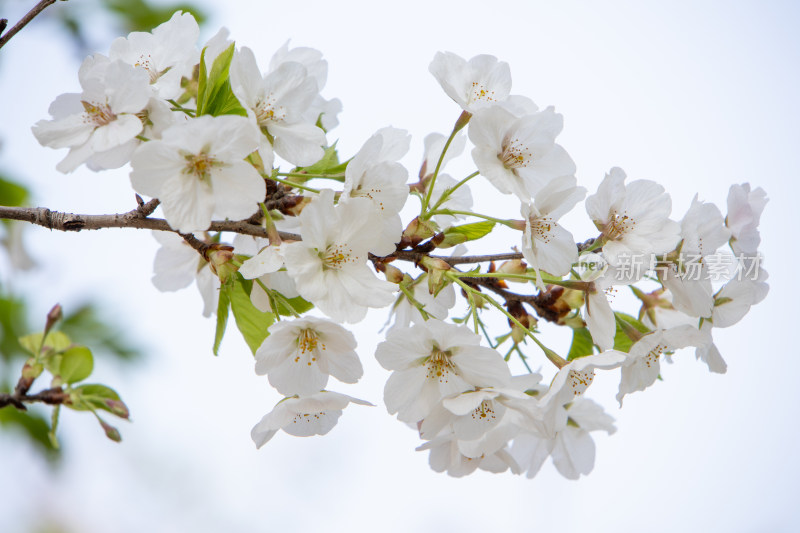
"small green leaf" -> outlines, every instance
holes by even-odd
[[[267,330],[275,320],[275,315],[272,313],[259,311],[253,304],[247,291],[243,283],[237,280],[234,285],[230,295],[231,307],[237,326],[246,342],[254,354],[268,334]]]
[[[571,361],[577,358],[587,356],[593,354],[593,341],[588,328],[583,328],[573,329],[573,340],[566,360]]]
[[[306,167],[298,167],[293,170],[293,173],[324,174],[336,174],[343,173],[347,167],[347,162],[340,164],[336,147],[337,141],[325,150],[323,157],[317,162],[310,166]]]
[[[303,314],[313,308],[314,305],[299,296],[294,298],[287,298],[286,300],[295,312],[299,314]],[[294,314],[284,305],[283,301],[278,301],[277,307],[281,316],[293,316]]]
[[[247,113],[233,93],[230,83],[229,76],[230,65],[234,52],[234,42],[228,48],[219,54],[212,64],[210,72],[206,73],[205,48],[201,56],[201,60],[198,84],[197,105],[197,116],[206,115],[217,116],[234,114],[246,117]]]
[[[61,357],[60,372],[60,376],[63,381],[70,384],[75,383],[87,378],[91,373],[93,369],[93,358],[92,353],[86,346],[75,346],[66,350]]]
[[[445,236],[452,234],[457,234],[465,236],[467,241],[480,239],[491,232],[495,224],[493,221],[482,221],[480,222],[472,223],[448,228],[445,232]]]
[[[119,394],[113,389],[101,384],[86,384],[73,388],[70,395],[71,403],[66,405],[72,409],[78,411],[95,410],[100,409],[111,413],[122,418],[129,418],[129,413],[127,407],[121,400]]]
[[[220,288],[219,295],[219,299],[217,313],[217,321],[215,333],[215,337],[213,347],[213,354],[218,355],[219,348],[227,326],[230,302],[230,285],[225,285]]]
[[[61,352],[67,349],[72,343],[69,337],[60,331],[50,331],[43,345],[42,343],[43,333],[36,333],[19,338],[20,343],[24,349],[36,357],[41,346],[44,353],[50,350],[57,352]]]
[[[614,343],[614,349],[623,352],[628,353],[634,342],[624,331],[617,322]],[[624,321],[632,326],[641,333],[645,334],[651,331],[641,321],[627,314],[619,312],[615,312],[616,317]]]
[[[0,205],[7,206],[21,206],[27,202],[29,194],[28,190],[16,183],[7,180],[0,176]]]

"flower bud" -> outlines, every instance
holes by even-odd
[[[45,337],[47,334],[58,321],[62,319],[63,315],[62,309],[60,305],[61,304],[57,304],[48,312],[47,317],[44,333]]]
[[[382,263],[377,263],[384,266],[378,268],[378,270],[382,270],[386,277],[387,281],[397,284],[401,283],[405,277],[404,273],[397,268],[391,265]]]
[[[105,399],[105,403],[111,413],[121,418],[128,419],[130,414],[128,409],[125,403],[120,400]]]
[[[288,196],[281,199],[279,210],[283,214],[291,216],[299,216],[303,209],[311,202],[311,198],[304,196]]]
[[[122,438],[118,430],[104,421],[100,419],[98,419],[107,437],[111,440],[117,442],[121,442]]]
[[[42,374],[44,367],[42,363],[36,363],[33,358],[32,358],[27,361],[23,367],[22,372],[22,378],[27,381],[32,382]]]
[[[523,275],[527,273],[527,264],[523,260],[519,259],[516,259],[503,262],[497,270],[498,273],[502,273],[519,275]],[[527,280],[517,280],[523,283],[527,283]],[[518,281],[511,279],[507,281]]]
[[[531,328],[535,326],[537,322],[535,318],[528,314],[521,302],[513,300],[508,303],[507,307],[510,315],[516,319],[524,328],[522,328],[516,323],[509,319],[508,321],[511,328],[511,334],[512,338],[517,345],[524,340]]]
[[[428,278],[429,292],[431,294],[436,294],[447,282],[444,278],[444,273],[451,269],[450,265],[445,261],[441,259],[425,256],[419,261],[419,266],[428,273],[427,280]]]
[[[217,275],[223,284],[232,278],[234,274],[238,271],[238,267],[231,262],[235,256],[233,251],[233,247],[225,245],[213,244],[206,253],[206,257],[209,263],[209,266],[212,272]]]
[[[417,217],[411,221],[402,234],[401,244],[405,244],[407,246],[417,246],[420,242],[433,236],[437,233],[437,229],[435,225],[432,221],[421,220]]]

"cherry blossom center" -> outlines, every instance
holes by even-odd
[[[213,167],[220,166],[220,163],[210,155],[204,152],[201,152],[197,154],[189,154],[185,156],[187,163],[184,171],[186,174],[193,175],[201,181],[208,181],[210,178],[210,172]]]
[[[335,243],[328,246],[328,247],[323,253],[319,254],[323,264],[323,269],[340,270],[350,263],[356,263],[352,248],[344,244]]]
[[[294,360],[295,363],[305,362],[309,366],[310,366],[317,361],[316,354],[317,349],[320,348],[324,350],[326,349],[325,344],[320,341],[315,331],[307,328],[302,330],[301,331],[297,339],[298,347]]]
[[[614,212],[610,220],[602,230],[608,239],[613,240],[621,240],[626,234],[632,232],[635,228],[637,222],[626,214],[621,214]]]
[[[498,154],[498,158],[506,169],[510,170],[527,167],[532,161],[533,155],[523,143],[517,138],[510,139],[506,138],[502,144],[502,152]]]
[[[458,375],[455,366],[450,359],[451,352],[435,349],[431,354],[426,363],[427,369],[427,378],[437,380],[441,383],[447,383],[451,375]]]
[[[107,103],[103,104],[91,102],[81,101],[85,111],[84,118],[85,123],[93,124],[98,127],[107,125],[118,118]]]
[[[281,122],[285,121],[286,116],[286,112],[283,106],[277,106],[275,105],[277,101],[270,93],[264,97],[257,100],[255,105],[254,110],[258,124],[263,126],[272,123]]]

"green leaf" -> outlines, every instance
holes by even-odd
[[[31,442],[36,444],[41,450],[47,453],[48,458],[54,459],[59,457],[58,452],[52,445],[48,436],[49,430],[49,426],[46,420],[41,415],[27,411],[23,412],[11,407],[0,409],[0,427],[7,428],[16,428],[22,432]]]
[[[57,352],[61,352],[70,347],[72,343],[69,337],[65,334],[59,331],[50,331],[42,346],[43,333],[36,333],[19,338],[19,341],[23,348],[34,356],[38,355],[41,346],[44,353],[50,350]]]
[[[95,410],[99,409],[106,411],[122,418],[129,418],[128,409],[122,401],[118,393],[113,389],[107,386],[100,384],[86,384],[73,388],[71,395],[72,403],[66,406],[78,411]]]
[[[480,239],[491,232],[495,224],[493,221],[482,221],[480,222],[472,223],[448,228],[445,232],[445,236],[453,234],[457,234],[465,236],[467,241]]]
[[[592,354],[594,350],[594,346],[592,338],[588,328],[581,328],[573,329],[573,340],[566,360],[571,361],[577,358],[587,356]]]
[[[218,356],[219,347],[225,332],[227,325],[230,302],[230,285],[224,285],[220,288],[219,295],[219,299],[217,311],[217,320],[214,343],[213,346],[213,354]]]
[[[614,349],[623,352],[628,353],[634,342],[624,331],[617,322],[614,343]],[[651,330],[637,319],[624,313],[619,312],[615,312],[616,317],[633,326],[637,330],[642,333],[647,333]]]
[[[291,173],[325,174],[339,174],[344,172],[349,161],[340,164],[336,147],[337,141],[326,149],[323,156],[319,161],[308,167],[296,167]]]
[[[286,299],[296,313],[302,314],[308,311],[314,307],[314,305],[299,296],[298,297]],[[293,316],[293,313],[284,305],[282,301],[279,301],[277,307],[281,316]]]
[[[75,346],[66,350],[61,356],[60,371],[60,376],[63,381],[70,384],[75,383],[87,378],[91,373],[93,369],[93,358],[92,353],[86,346]]]
[[[0,176],[0,205],[12,207],[24,205],[28,201],[29,194],[28,190],[19,184],[7,180]]]
[[[124,360],[132,360],[142,355],[140,350],[131,344],[125,332],[105,318],[108,314],[99,309],[95,305],[87,303],[80,306],[64,316],[58,328],[72,338],[80,339],[81,343],[91,347],[98,356],[112,355]]]
[[[267,329],[275,322],[275,315],[272,313],[259,311],[253,304],[244,284],[238,279],[234,284],[230,296],[231,308],[238,328],[252,352],[254,354],[264,340],[268,335]]]
[[[229,77],[230,64],[234,53],[234,43],[233,43],[214,60],[210,72],[206,73],[205,48],[201,56],[201,60],[198,85],[197,104],[197,116],[206,115],[216,116],[227,115],[235,115],[246,116],[247,113],[233,93],[231,87]]]

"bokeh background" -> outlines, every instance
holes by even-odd
[[[535,479],[482,473],[458,480],[431,471],[415,433],[389,416],[382,404],[382,387],[388,374],[372,358],[387,311],[377,311],[355,329],[366,374],[359,385],[330,387],[374,402],[378,407],[350,407],[329,436],[301,439],[281,434],[257,452],[248,431],[278,399],[264,378],[255,376],[249,350],[231,327],[218,357],[211,355],[214,319],[203,319],[196,289],[162,295],[150,283],[156,240],[146,231],[112,230],[66,234],[28,227],[24,242],[39,268],[17,272],[0,253],[0,281],[5,292],[25,301],[30,328],[40,330],[46,311],[58,301],[69,311],[91,301],[100,319],[117,330],[110,337],[139,357],[117,358],[113,346],[95,362],[97,379],[116,387],[131,409],[133,423],[119,423],[123,443],[107,441],[91,416],[62,412],[60,457],[46,454],[13,426],[0,427],[0,532],[216,531],[578,531],[795,531],[800,455],[796,283],[800,149],[800,75],[800,8],[791,1],[563,2],[331,2],[259,3],[236,0],[224,4],[198,1],[193,5],[207,15],[202,41],[225,25],[237,43],[253,48],[262,66],[283,42],[321,49],[329,63],[329,81],[323,95],[342,99],[341,125],[328,135],[349,158],[376,129],[388,125],[408,129],[414,138],[406,163],[413,177],[422,157],[422,138],[431,131],[448,132],[459,112],[426,69],[436,50],[449,50],[465,57],[487,52],[511,63],[514,90],[564,114],[566,124],[559,141],[577,162],[579,182],[593,192],[610,166],[622,166],[630,177],[660,181],[673,196],[673,218],[681,218],[695,193],[725,210],[728,186],[745,181],[764,188],[771,197],[761,223],[762,246],[771,294],[735,327],[715,332],[715,341],[730,367],[726,376],[712,375],[686,351],[662,372],[666,380],[628,398],[621,410],[613,400],[617,379],[598,379],[588,394],[616,416],[618,432],[610,437],[598,434],[595,472],[577,482],[564,480],[548,462]],[[96,174],[82,168],[67,177],[54,170],[63,153],[39,147],[29,130],[59,93],[78,91],[77,68],[85,53],[103,51],[144,8],[136,3],[75,0],[52,7],[0,51],[0,172],[24,184],[33,194],[28,204],[81,213],[124,212],[135,206],[126,170]],[[0,15],[15,22],[34,2],[4,0]],[[593,235],[579,208],[568,219],[577,240]],[[493,212],[516,216],[516,202],[498,196]],[[2,363],[3,380],[15,380],[20,367]],[[505,251],[515,240],[491,243]],[[472,172],[467,156],[462,171]]]

